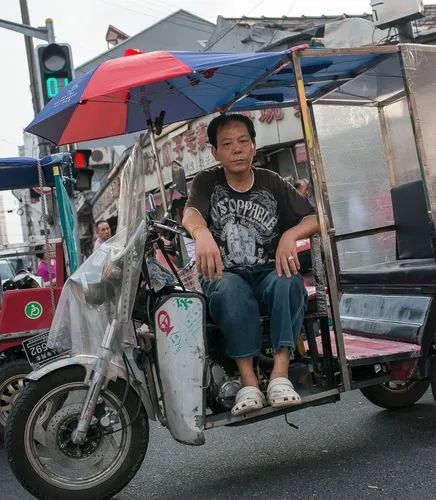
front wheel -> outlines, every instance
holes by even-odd
[[[411,406],[417,402],[426,392],[430,384],[430,380],[426,379],[421,380],[410,380],[403,382],[397,381],[393,381],[378,385],[362,388],[361,391],[368,400],[374,404],[383,408],[392,410],[399,409]]]
[[[149,434],[147,415],[137,394],[131,387],[125,395],[125,381],[111,382],[100,395],[95,415],[92,420],[86,439],[81,445],[73,443],[72,434],[76,427],[88,388],[83,381],[83,370],[79,367],[69,367],[54,372],[39,380],[28,384],[18,398],[9,416],[5,437],[5,444],[10,465],[16,478],[34,497],[50,499],[104,499],[112,497],[129,483],[141,465],[147,449]],[[107,427],[107,415],[111,415],[111,424]],[[105,428],[100,424],[106,415]]]

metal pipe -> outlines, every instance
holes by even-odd
[[[36,78],[34,56],[34,50],[32,36],[24,35],[27,58],[30,80],[30,88],[32,97],[32,101],[34,113],[35,117],[37,115],[40,109],[39,107],[38,90]],[[20,0],[21,17],[24,24],[30,26],[30,20],[28,8],[26,0]]]
[[[55,43],[55,39],[54,30],[53,21],[51,18],[47,18],[45,21],[46,26],[47,30],[48,42],[49,44],[54,43]]]
[[[378,113],[381,133],[385,151],[386,163],[389,183],[391,188],[396,186],[395,170],[394,166],[392,146],[391,142],[386,118],[385,113],[384,106],[378,106]]]
[[[153,124],[150,113],[149,106],[149,102],[146,98],[141,88],[141,95],[143,103],[145,115],[146,115],[146,123],[149,131],[151,147],[155,161],[156,170],[164,211],[167,212],[168,206],[166,195],[165,184],[163,178],[162,168],[161,166],[156,143]]]
[[[314,135],[311,117],[309,111],[305,93],[304,82],[299,53],[295,52],[292,55],[293,65],[296,83],[296,90],[301,112],[301,117],[306,146],[312,179],[315,192],[315,197],[322,242],[324,252],[327,278],[330,297],[330,302],[335,329],[338,357],[344,389],[347,390],[351,389],[350,375],[346,358],[343,334],[341,324],[339,310],[339,293],[337,285],[333,253],[327,222],[328,220],[326,210],[324,203],[320,174],[323,175],[323,169],[321,158],[316,156],[315,146],[314,142],[316,138]]]

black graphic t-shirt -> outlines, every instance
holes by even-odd
[[[223,167],[216,167],[197,174],[193,181],[190,195],[186,206],[195,209],[204,217],[221,253],[224,269],[236,269],[265,264],[274,258],[278,243],[282,234],[288,229],[298,224],[304,216],[314,214],[314,207],[286,181],[276,173],[265,169],[253,168],[254,178],[253,186],[247,191],[242,193],[234,190],[226,182]]]

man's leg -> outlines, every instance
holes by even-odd
[[[248,282],[237,273],[224,272],[221,280],[210,281],[203,278],[202,283],[203,289],[209,300],[209,312],[214,322],[224,335],[227,354],[236,361],[240,372],[242,385],[258,387],[258,382],[253,367],[253,357],[259,354],[261,345],[260,324],[260,316],[258,303]]]
[[[301,330],[306,306],[306,300],[307,294],[304,287],[304,281],[300,275],[296,275],[289,278],[283,276],[279,278],[274,270],[261,279],[256,290],[256,294],[262,307],[266,308],[270,317],[270,329],[271,339],[274,356],[274,367],[271,375],[271,379],[282,377],[288,377],[288,370],[290,355],[290,351],[294,350],[298,336]]]

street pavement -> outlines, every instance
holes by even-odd
[[[116,500],[157,499],[231,499],[235,498],[276,499],[407,499],[436,500],[436,406],[430,392],[414,407],[394,412],[384,411],[367,402],[358,390],[345,395],[340,403],[304,410],[293,414],[290,420],[299,427],[299,431],[288,426],[282,417],[242,427],[218,429],[206,432],[206,445],[197,448],[184,446],[174,441],[166,430],[152,423],[149,449],[142,467],[130,485],[117,495]],[[17,483],[8,469],[4,450],[0,448],[0,499],[31,499]]]

